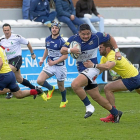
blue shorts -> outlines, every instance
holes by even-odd
[[[123,79],[122,80],[122,81],[128,90],[130,91],[140,88],[140,72],[137,76],[129,78]]]
[[[19,86],[16,84],[16,80],[15,75],[11,70],[11,72],[3,74],[0,74],[0,90],[4,90],[2,89],[7,88],[14,92],[16,92],[15,89],[18,91],[19,90]]]

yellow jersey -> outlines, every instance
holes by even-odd
[[[111,69],[113,70],[123,78],[128,78],[137,76],[139,72],[138,71],[132,64],[131,62],[127,60],[128,59],[122,56],[122,59],[120,60],[115,60],[115,53],[112,49],[106,57],[104,56],[102,56],[100,63],[101,64],[103,64],[107,62],[108,61],[116,62],[115,63],[116,65]]]
[[[2,60],[3,64],[1,69],[0,70],[0,74],[8,73],[8,72],[12,71],[8,63],[8,62],[5,51],[3,47],[0,47],[0,57]]]

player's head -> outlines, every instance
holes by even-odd
[[[5,23],[2,27],[3,29],[3,31],[6,37],[9,38],[11,35],[11,28],[10,24]]]
[[[56,36],[57,35],[59,34],[61,28],[61,24],[59,22],[55,22],[51,24],[51,31],[52,35]]]
[[[86,42],[91,38],[91,29],[89,25],[87,24],[84,24],[80,25],[80,28],[79,35],[82,40]]]
[[[108,41],[104,42],[100,45],[99,46],[99,51],[101,56],[107,56],[108,53],[112,50],[113,50],[113,46],[111,44],[109,39]]]

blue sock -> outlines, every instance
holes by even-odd
[[[91,104],[87,96],[86,97],[84,100],[82,100],[85,106],[89,106],[87,105]]]
[[[65,89],[62,93],[61,91],[62,98],[62,102],[66,102],[66,91]]]
[[[48,88],[50,90],[54,89],[53,88],[52,84],[51,86],[46,80],[42,86]]]
[[[112,106],[112,108],[109,112],[113,115],[116,116],[118,114],[118,110]]]

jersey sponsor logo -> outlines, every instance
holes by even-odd
[[[93,43],[93,41],[91,41],[90,40],[89,45],[92,45]]]
[[[56,42],[51,41],[51,43],[55,43]]]
[[[11,45],[13,45],[13,42],[11,42]]]
[[[65,44],[63,45],[69,46],[71,44],[69,42],[65,42]]]
[[[57,44],[55,44],[54,47],[57,48]]]

